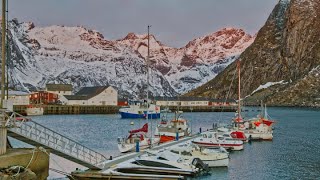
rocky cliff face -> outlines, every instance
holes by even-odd
[[[129,33],[125,38],[114,41],[105,39],[101,33],[82,27],[69,27],[61,26],[37,27],[32,23],[21,23],[14,19],[10,24],[10,39],[11,59],[9,67],[10,79],[10,86],[19,90],[35,90],[44,87],[46,83],[71,83],[76,91],[83,86],[92,86],[111,85],[117,88],[122,96],[136,97],[142,97],[146,96],[146,72],[147,42],[148,36]],[[150,94],[153,96],[174,96],[178,93],[182,93],[203,84],[220,72],[238,56],[245,48],[251,44],[254,38],[247,34],[242,29],[226,28],[215,33],[193,40],[184,47],[180,48],[174,48],[166,46],[159,41],[152,34],[150,37],[151,60],[150,73]]]
[[[320,46],[319,42],[320,38],[320,22],[319,18],[320,14],[320,2],[311,0],[280,0],[269,17],[265,24],[258,33],[254,43],[243,52],[240,57],[241,61],[241,89],[242,97],[249,96],[251,101],[257,102],[261,99],[265,100],[267,103],[275,105],[302,105],[301,101],[309,105],[317,105],[320,96],[315,89],[319,89],[320,87],[315,79],[317,70],[320,63]],[[234,62],[214,79],[189,94],[190,95],[217,97],[225,97],[229,90],[230,84],[232,84],[231,89],[230,96],[236,97],[237,81],[234,77],[236,66]],[[264,88],[258,88],[267,84],[278,84],[273,86],[267,86]],[[302,88],[301,84],[309,84]],[[313,94],[311,97],[305,94]]]

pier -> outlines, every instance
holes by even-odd
[[[43,108],[44,106],[44,113],[45,115],[64,114],[115,114],[119,112],[120,106],[105,106],[81,105],[42,105]],[[24,114],[27,107],[26,105],[15,105],[14,107],[14,111],[21,114]]]
[[[44,109],[44,114],[46,115],[65,114],[63,115],[70,114],[117,114],[122,106],[112,106],[100,105],[102,106],[94,105],[40,105],[45,108]],[[179,107],[175,106],[171,106],[167,107],[163,106],[161,108],[162,110],[168,108],[173,112],[178,110],[186,112],[235,112],[236,110],[236,106],[181,106]],[[27,107],[26,105],[14,105],[14,111],[21,114],[24,114]]]

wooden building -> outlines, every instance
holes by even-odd
[[[71,84],[46,84],[46,91],[52,93],[60,95],[72,95],[72,92],[73,88]]]
[[[30,94],[30,104],[55,104],[57,103],[59,98],[58,95],[58,94],[53,93],[45,91],[37,91],[39,92],[34,92]]]
[[[235,100],[231,99],[226,99],[228,100],[222,99],[213,99],[202,97],[155,97],[154,100],[156,104],[156,105],[165,106],[182,106],[180,107],[186,106],[190,107],[191,106],[236,106],[237,104]]]
[[[78,92],[74,95],[64,95],[64,99],[60,99],[65,103],[63,104],[72,105],[115,105],[115,107],[118,103],[118,95],[117,90],[110,86],[98,86],[96,87],[85,87],[83,88]]]
[[[8,92],[8,100],[12,102],[12,105],[29,105],[30,101],[29,100],[29,93],[20,91],[10,90]],[[5,99],[7,99],[6,94],[5,95]]]

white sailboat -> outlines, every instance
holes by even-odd
[[[234,127],[234,129],[245,132],[246,137],[250,140],[272,140],[273,138],[272,124],[273,122],[266,119],[264,120],[260,118],[258,119],[255,118],[247,120],[243,120],[241,116],[241,100],[240,77],[240,61],[239,59],[237,63],[238,77],[238,104],[237,117],[233,119]]]
[[[148,26],[148,51],[146,63],[147,65],[147,98],[146,102],[142,102],[136,101],[129,105],[131,106],[127,107],[124,107],[119,109],[119,111],[121,115],[122,118],[131,118],[135,119],[139,118],[154,119],[159,119],[161,111],[160,106],[153,104],[152,105],[149,101],[149,74],[150,54],[150,39],[149,30],[151,26]]]

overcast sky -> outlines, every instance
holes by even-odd
[[[81,25],[99,31],[104,35],[106,39],[117,39],[122,38],[129,32],[133,32],[141,34],[146,33],[148,24],[152,25],[151,32],[156,35],[157,39],[165,44],[176,47],[180,47],[185,45],[189,41],[196,37],[202,36],[216,31],[224,27],[234,27],[243,29],[253,35],[262,27],[278,0],[9,0],[9,19],[18,18],[19,21],[30,21],[34,22],[36,26],[63,25],[68,26],[74,26]]]

